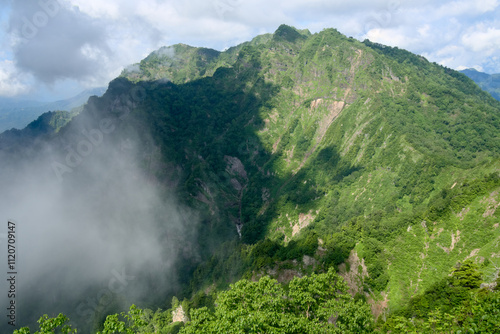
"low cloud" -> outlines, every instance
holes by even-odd
[[[141,72],[140,65],[138,64],[133,64],[128,66],[125,68],[125,72],[126,71],[130,73],[139,73]]]
[[[48,143],[38,141],[31,145],[17,147],[12,154],[0,150],[0,220],[5,231],[7,219],[17,223],[18,280],[19,298],[18,322],[23,325],[32,324],[43,314],[55,315],[61,312],[67,314],[82,332],[89,332],[97,315],[136,303],[168,303],[162,297],[178,288],[177,263],[185,261],[194,261],[196,254],[195,242],[198,220],[193,212],[177,202],[175,196],[154,176],[160,167],[160,152],[143,127],[140,134],[130,126],[131,120],[123,116],[117,117],[92,107],[87,107],[87,112],[78,116],[67,131]],[[115,111],[125,108],[115,101]]]
[[[155,54],[161,57],[172,58],[172,59],[175,58],[175,48],[171,46],[167,47],[163,47],[153,52]]]

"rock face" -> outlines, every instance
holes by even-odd
[[[186,323],[188,320],[187,316],[186,316],[182,306],[178,306],[172,313],[173,319],[173,323],[178,322],[182,322]]]
[[[359,293],[363,293],[363,284],[365,277],[369,277],[368,269],[365,264],[365,259],[360,259],[356,251],[352,250],[348,259],[347,260],[350,266],[349,270],[347,270],[346,265],[342,264],[339,266],[340,276],[342,276],[347,284],[349,288],[349,293],[353,296]]]

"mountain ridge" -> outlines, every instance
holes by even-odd
[[[500,100],[500,74],[489,74],[478,71],[474,69],[466,69],[459,72],[466,74],[470,78],[476,82],[481,88],[489,92],[495,99]]]
[[[40,116],[45,112],[52,111],[67,111],[69,112],[78,107],[80,107],[87,101],[90,96],[95,95],[100,96],[104,93],[105,89],[100,87],[86,90],[70,98],[51,102],[46,102],[23,100],[8,98],[0,98],[1,107],[0,108],[0,133],[7,130],[16,129],[20,130],[27,126],[31,122]]]
[[[424,58],[400,49],[348,38],[332,28],[313,34],[283,25],[272,36],[266,35],[223,52],[179,45],[155,51],[132,70],[126,70],[112,82],[102,98],[92,98],[82,112],[58,132],[58,141],[72,143],[87,116],[90,128],[98,129],[100,120],[110,117],[119,129],[112,133],[112,143],[130,137],[148,149],[138,159],[156,184],[175,193],[183,204],[197,211],[202,218],[196,243],[200,251],[199,260],[191,259],[182,275],[189,282],[178,295],[188,298],[214,287],[223,288],[242,277],[251,278],[267,274],[290,278],[334,266],[349,282],[351,290],[369,301],[375,314],[384,316],[398,310],[448,274],[455,264],[467,258],[485,264],[479,269],[486,276],[497,269],[485,260],[495,254],[499,236],[497,208],[498,204],[500,153],[499,130],[500,104],[463,74],[429,62]],[[487,284],[495,280],[488,276]]]

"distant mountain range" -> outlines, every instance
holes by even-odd
[[[86,90],[75,96],[67,99],[50,102],[45,102],[30,100],[25,100],[14,98],[0,98],[0,132],[14,128],[19,129],[23,129],[31,122],[44,113],[50,111],[69,111],[86,103],[89,97],[94,95],[99,96],[103,95],[106,90],[105,86]]]
[[[500,74],[490,74],[492,75],[486,73],[480,72],[474,69],[468,69],[460,71],[473,80],[477,84],[484,90],[490,93],[495,99],[500,100]]]

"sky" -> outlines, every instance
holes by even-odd
[[[0,0],[0,97],[19,97],[50,101],[75,95],[87,88],[105,86],[128,65],[136,63],[160,47],[179,43],[222,50],[248,40],[261,33],[272,33],[283,23],[316,33],[326,28],[335,28],[349,37],[376,42],[405,49],[424,56],[429,60],[454,69],[474,68],[487,73],[500,73],[500,0],[320,0],[105,0]]]

